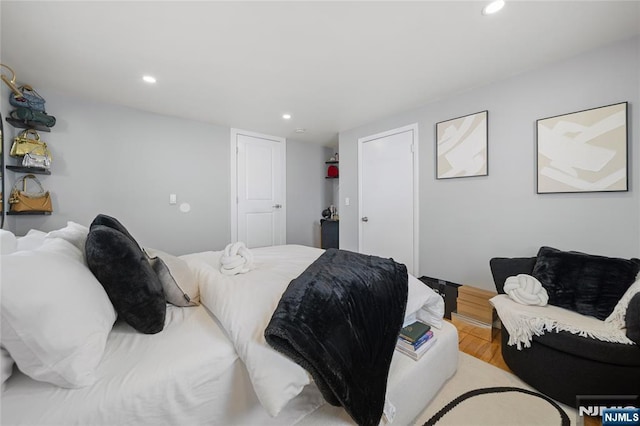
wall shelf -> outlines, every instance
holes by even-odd
[[[42,167],[27,167],[19,165],[4,165],[4,150],[0,150],[0,155],[2,158],[2,164],[0,167],[0,174],[2,178],[0,193],[2,209],[9,207],[9,211],[5,211],[7,216],[24,216],[47,215],[51,215],[51,212],[30,211],[20,212],[15,212],[10,210],[10,206],[7,206],[4,201],[5,200],[4,191],[5,169],[17,173],[29,174],[52,175],[49,169]],[[51,128],[41,123],[27,120],[21,120],[6,116],[5,121],[15,128],[20,129],[32,129],[43,132],[50,132]],[[4,146],[4,136],[1,131],[0,133],[3,137],[0,140]],[[2,225],[4,225],[4,213],[3,211],[2,220]]]
[[[17,215],[15,216],[22,215],[51,215],[51,212],[41,212],[31,211],[19,212],[9,211],[5,214],[10,215]]]
[[[36,174],[51,175],[51,174],[50,170],[44,168],[36,167],[32,167],[16,166],[8,165],[7,164],[6,169],[19,173]]]
[[[46,132],[50,132],[51,128],[39,123],[31,121],[15,119],[7,116],[6,121],[16,128],[27,129],[34,129],[40,131]]]

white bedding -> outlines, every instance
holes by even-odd
[[[201,301],[218,319],[228,334],[239,356],[245,364],[258,399],[271,416],[277,416],[283,408],[312,381],[307,371],[287,357],[274,350],[266,343],[264,332],[281,297],[291,280],[298,276],[325,251],[300,245],[285,245],[253,249],[254,269],[247,273],[231,276],[220,273],[220,262],[221,252],[205,252],[182,257],[196,272],[199,282]],[[411,302],[406,311],[407,318],[414,317],[422,307],[435,318],[433,325],[440,327],[445,302],[430,289],[410,276],[408,301]]]
[[[139,334],[125,324],[118,322],[109,336],[103,358],[96,371],[97,381],[94,386],[78,389],[65,389],[31,379],[16,370],[6,383],[0,402],[0,424],[5,425],[287,425],[296,424],[353,424],[343,409],[326,405],[315,385],[304,386],[300,393],[282,409],[277,417],[271,417],[258,401],[247,369],[234,348],[232,336],[227,335],[221,323],[203,306],[183,308],[168,306],[165,329],[157,335]],[[396,351],[392,362],[387,397],[399,410],[394,424],[403,425],[413,420],[454,372],[457,365],[457,332],[450,324],[445,323],[436,332],[439,337],[432,349],[417,363]],[[266,250],[261,261],[257,255],[256,267],[260,268],[260,262],[272,263],[268,270],[273,274],[292,274],[294,269],[301,271],[323,251],[297,246],[285,246]],[[429,299],[434,311],[422,313],[438,316],[442,299],[412,277],[407,312],[416,311]],[[205,252],[182,257],[192,265],[200,263],[196,270],[200,282],[210,274],[203,266],[219,257],[219,253]],[[250,301],[270,299],[263,291],[268,286],[255,285],[246,295]],[[252,307],[247,304],[238,310],[238,318],[252,316]],[[291,259],[295,267],[278,265],[283,255]],[[306,259],[297,259],[293,252],[305,253]],[[219,305],[223,311],[232,308],[223,301]],[[262,336],[264,328],[257,333]]]
[[[1,424],[6,425],[87,425],[91,424],[112,425],[164,424],[168,425],[201,424],[203,412],[214,419],[218,409],[229,402],[229,397],[218,384],[225,381],[225,375],[239,360],[231,344],[204,307],[183,308],[168,306],[165,329],[158,335],[145,335],[137,332],[123,322],[118,322],[110,334],[102,361],[96,371],[97,380],[94,386],[70,390],[33,380],[16,370],[6,383],[2,396]]]

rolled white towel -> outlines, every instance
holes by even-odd
[[[253,267],[253,255],[243,242],[235,242],[227,245],[220,260],[221,264],[220,272],[226,275],[232,275],[249,272]]]
[[[520,275],[508,277],[505,281],[504,288],[505,293],[513,300],[518,303],[526,305],[534,305],[545,306],[548,302],[548,295],[546,290],[535,277],[525,274],[518,274]]]

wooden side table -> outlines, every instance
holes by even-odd
[[[458,329],[484,340],[491,342],[493,338],[493,324],[497,317],[495,310],[489,301],[492,297],[496,296],[497,293],[477,288],[470,286],[464,285],[458,288],[457,307],[457,312],[452,312],[452,322]]]

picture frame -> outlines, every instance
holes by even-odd
[[[628,102],[613,104],[561,115],[536,120],[536,190],[537,194],[558,193],[608,192],[621,192],[628,191]]]
[[[444,179],[464,177],[488,176],[488,110],[478,112],[436,123],[436,179]]]

